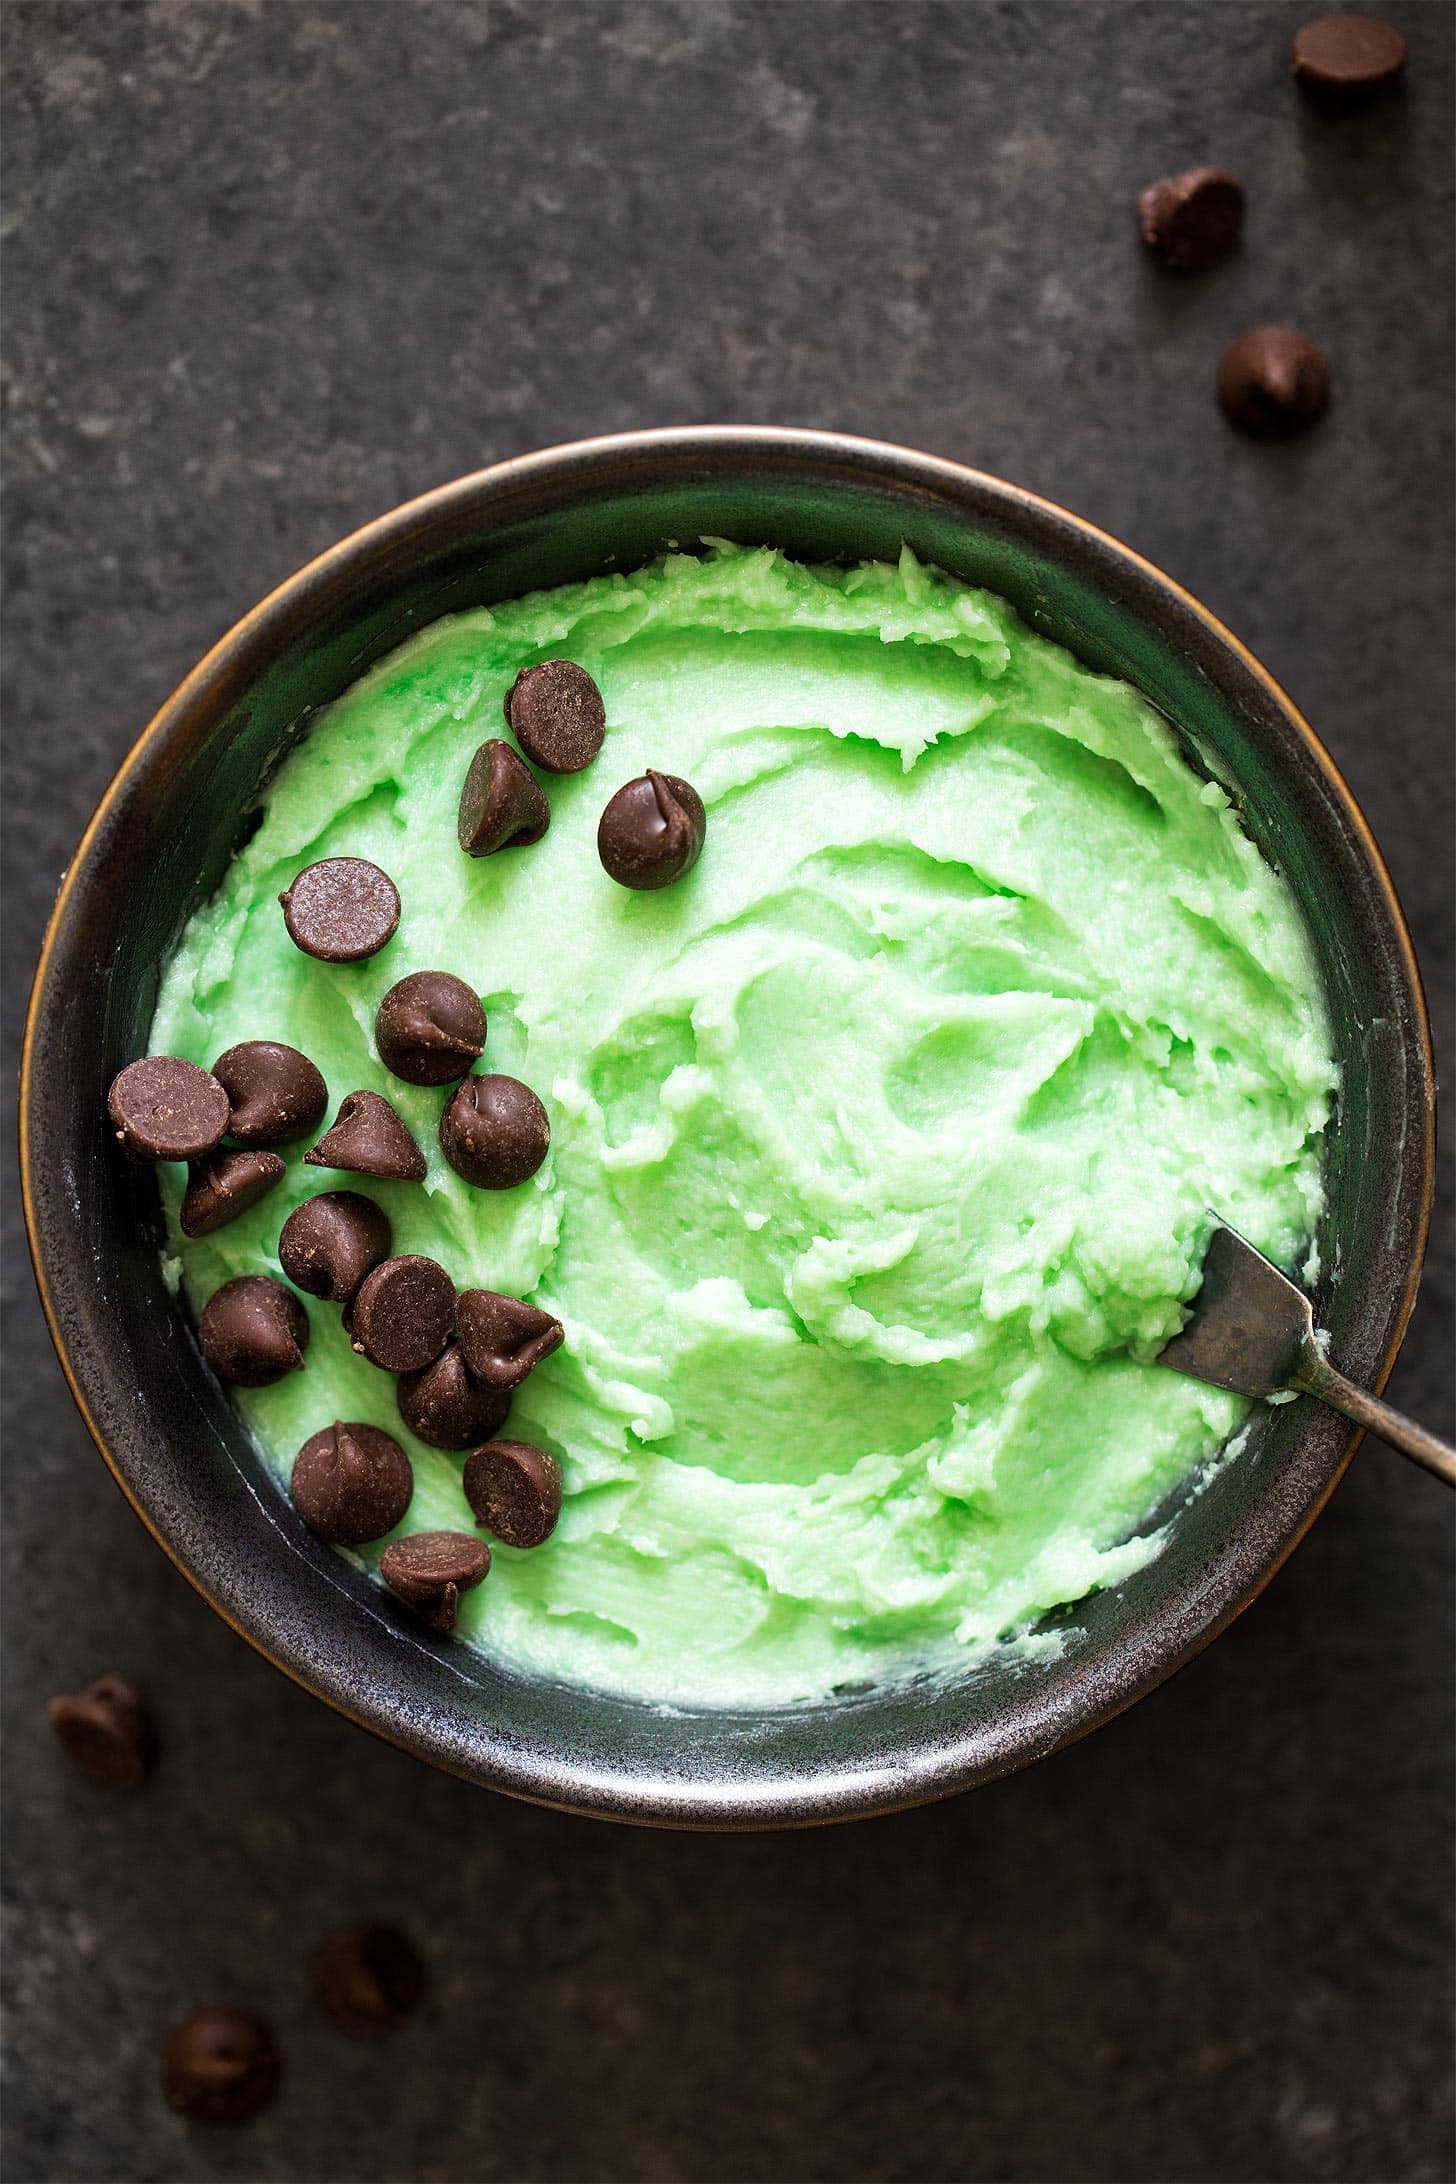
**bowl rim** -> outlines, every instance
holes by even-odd
[[[758,1798],[750,1812],[731,1796],[717,1810],[700,1796],[633,1796],[630,1810],[583,1783],[580,1802],[528,1786],[529,1766],[505,1775],[465,1767],[441,1751],[428,1726],[349,1704],[340,1690],[312,1681],[188,1563],[133,1489],[87,1398],[48,1275],[36,1200],[36,1062],[43,1003],[70,907],[112,811],[196,708],[222,709],[225,693],[254,644],[367,569],[372,557],[408,538],[419,547],[435,521],[456,514],[478,496],[548,481],[566,469],[584,472],[637,458],[722,463],[726,456],[762,464],[795,461],[883,481],[978,496],[1071,537],[1137,575],[1238,663],[1304,748],[1368,866],[1412,1009],[1408,1032],[1420,1103],[1419,1177],[1408,1271],[1373,1387],[1383,1389],[1403,1340],[1421,1277],[1434,1190],[1435,1082],[1428,1011],[1412,938],[1383,856],[1355,796],[1317,734],[1270,672],[1212,611],[1157,565],[1111,534],[1050,498],[970,465],[866,436],[806,428],[735,424],[675,426],[586,437],[513,456],[444,482],[359,525],[277,583],[221,635],[156,710],[113,773],[65,869],[46,925],[27,1009],[20,1054],[18,1123],[21,1199],[31,1260],[44,1318],[70,1391],[95,1445],[126,1500],[169,1560],[227,1625],[291,1681],[358,1726],[464,1780],[551,1809],[642,1825],[728,1831],[817,1825],[914,1807],[996,1778],[1083,1737],[1145,1696],[1197,1655],[1263,1592],[1327,1506],[1363,1435],[1353,1428],[1303,1515],[1248,1582],[1179,1643],[1141,1669],[1103,1705],[1090,1707],[1048,1741],[1025,1738],[1018,1749],[893,1791],[882,1786],[846,1796],[841,1781]]]

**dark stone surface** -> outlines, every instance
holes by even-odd
[[[1346,122],[1312,116],[1286,75],[1301,6],[729,4],[325,5],[9,5],[7,1032],[13,1039],[50,895],[81,826],[131,736],[208,643],[276,579],[364,517],[480,462],[592,430],[721,418],[846,426],[964,458],[1060,497],[1165,565],[1227,618],[1304,704],[1367,808],[1413,922],[1450,1071],[1451,930],[1449,385],[1451,12],[1443,5],[1384,8],[1411,43],[1407,83]],[[33,1306],[12,1190],[6,1228],[7,1979],[12,2005],[6,2175],[24,2179],[1421,2179],[1450,2173],[1451,1511],[1439,1488],[1373,1444],[1272,1591],[1210,1653],[1131,1716],[1025,1777],[936,1809],[823,1834],[718,1840],[635,1834],[514,1807],[416,1766],[326,1713],[230,1637],[143,1536],[88,1445]],[[155,2059],[169,2021],[213,2000],[256,2009],[276,2022],[288,2069],[278,2106],[241,2136],[191,2135],[161,2105]],[[381,2059],[336,2034],[308,2002],[307,1959],[332,1926],[370,1916],[406,1922],[430,1957],[432,2000]],[[1218,415],[1212,381],[1225,342],[1267,318],[1303,325],[1331,357],[1332,414],[1297,448],[1250,445]],[[124,1800],[71,1776],[44,1723],[43,1700],[114,1666],[147,1689],[167,1745],[153,1785]],[[1250,192],[1242,250],[1206,281],[1161,278],[1136,242],[1135,193],[1157,175],[1208,160],[1230,166]],[[1393,1396],[1449,1433],[1450,1191]]]

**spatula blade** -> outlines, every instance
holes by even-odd
[[[1312,1306],[1305,1294],[1264,1256],[1229,1227],[1219,1224],[1212,1230],[1205,1258],[1203,1283],[1193,1300],[1188,1324],[1161,1351],[1158,1362],[1195,1380],[1251,1397],[1266,1397],[1289,1387],[1303,1345],[1313,1332]]]

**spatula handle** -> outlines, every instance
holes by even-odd
[[[1324,1356],[1311,1339],[1303,1345],[1292,1385],[1321,1401],[1369,1431],[1449,1485],[1456,1487],[1456,1449],[1346,1378]]]

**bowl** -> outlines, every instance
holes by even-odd
[[[1248,1604],[1295,1546],[1335,1487],[1359,1435],[1310,1401],[1264,1412],[1242,1457],[1178,1514],[1165,1549],[1126,1583],[1063,1612],[1060,1656],[1037,1659],[999,1648],[955,1677],[925,1678],[777,1712],[675,1711],[524,1677],[410,1624],[392,1600],[304,1529],[201,1357],[186,1313],[164,1284],[155,1177],[116,1158],[101,1120],[109,1078],[145,1047],[162,962],[191,912],[215,890],[273,769],[318,709],[420,625],[451,611],[646,561],[673,543],[716,534],[826,562],[915,554],[1009,599],[1032,626],[1141,690],[1236,800],[1249,833],[1301,902],[1331,1006],[1342,1087],[1329,1142],[1318,1312],[1348,1373],[1377,1390],[1388,1375],[1414,1299],[1429,1212],[1434,1104],[1428,1029],[1409,938],[1387,874],[1355,802],[1307,723],[1250,654],[1180,587],[1125,547],[1050,502],[976,471],[891,446],[813,432],[716,427],[591,440],[506,462],[439,488],[364,527],[280,585],[209,653],[156,715],[110,785],[62,884],[36,977],[23,1058],[21,1128],[25,1209],[40,1294],[65,1373],[102,1455],[144,1524],[218,1613],[290,1677],[356,1721],[425,1759],[495,1790],[583,1813],[679,1827],[723,1829],[809,1824],[900,1808],[1000,1776],[1095,1727],[1173,1673]]]

